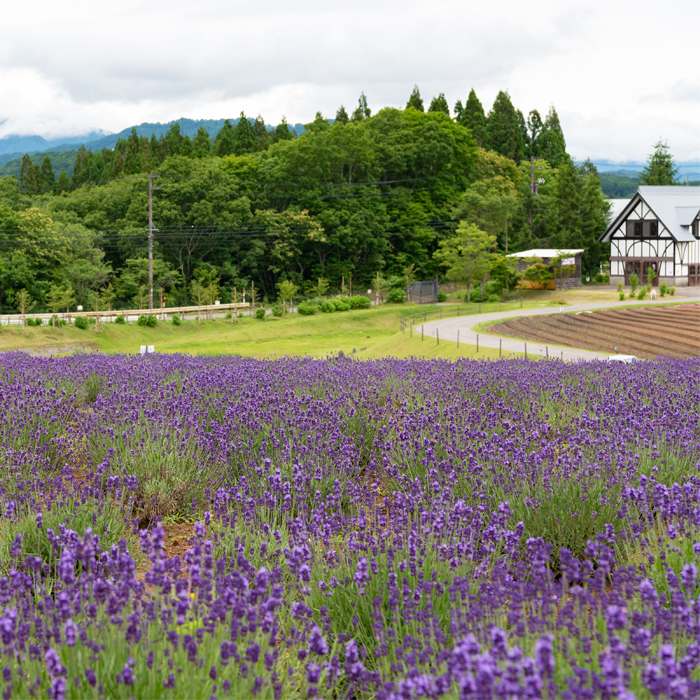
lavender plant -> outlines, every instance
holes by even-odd
[[[4,697],[335,698],[683,698],[700,696],[700,586],[697,573],[700,566],[700,362],[668,360],[615,366],[599,363],[382,360],[373,362],[287,358],[267,362],[230,357],[200,358],[181,356],[30,358],[20,353],[0,355],[0,649]],[[168,551],[169,527],[195,522],[185,558]]]

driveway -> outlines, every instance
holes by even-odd
[[[435,338],[438,331],[441,340],[457,341],[471,345],[477,345],[477,333],[473,328],[482,323],[518,317],[532,316],[562,312],[583,312],[607,308],[613,309],[628,306],[636,306],[645,302],[633,301],[602,303],[598,302],[571,304],[565,307],[548,307],[481,314],[427,322],[422,325],[426,336]],[[527,340],[527,355],[556,357],[566,360],[605,360],[610,354],[548,345]],[[506,337],[500,337],[478,333],[478,346],[496,349],[501,348],[503,353],[524,353],[526,342]],[[692,294],[683,294],[678,301],[700,303],[700,290]],[[420,325],[416,325],[413,332],[420,332]],[[653,302],[645,305],[653,306]]]

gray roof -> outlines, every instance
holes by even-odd
[[[622,212],[625,208],[630,202],[630,199],[609,199],[610,209],[608,217],[609,222],[612,223]]]
[[[700,187],[676,186],[641,186],[637,189],[640,195],[671,234],[677,242],[693,242],[695,239],[688,227],[690,223],[700,210]],[[695,215],[688,221],[686,209],[694,209]],[[680,219],[678,209],[681,209],[683,214],[683,223]]]
[[[585,252],[584,249],[565,249],[533,249],[507,255],[506,257],[515,257],[522,258],[535,257],[551,259],[559,256],[560,255],[575,256],[576,254]]]

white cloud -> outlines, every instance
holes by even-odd
[[[130,0],[112,5],[78,0],[61,3],[31,0],[5,9],[0,57],[0,134],[70,135],[96,129],[115,131],[143,121],[168,121],[177,117],[214,118],[261,114],[272,124],[285,115],[290,122],[311,120],[318,109],[330,117],[341,103],[351,110],[363,89],[373,110],[386,105],[403,106],[415,82],[426,100],[443,91],[452,105],[474,86],[487,111],[499,89],[508,89],[516,105],[526,113],[534,107],[545,113],[552,102],[557,107],[571,151],[579,157],[643,159],[658,136],[665,137],[678,159],[700,159],[700,106],[695,45],[663,27],[698,26],[700,2],[683,0],[661,8],[648,2],[637,3],[632,11],[625,0],[611,0],[604,5],[536,0],[529,3],[467,3],[454,0],[372,0],[321,2],[314,0],[251,2],[153,0],[146,4]]]

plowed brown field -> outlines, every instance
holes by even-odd
[[[543,343],[569,346],[589,350],[632,355],[647,359],[665,356],[676,357],[700,356],[700,306],[637,308],[567,314],[556,314],[518,318],[492,326],[491,330],[497,334]]]

